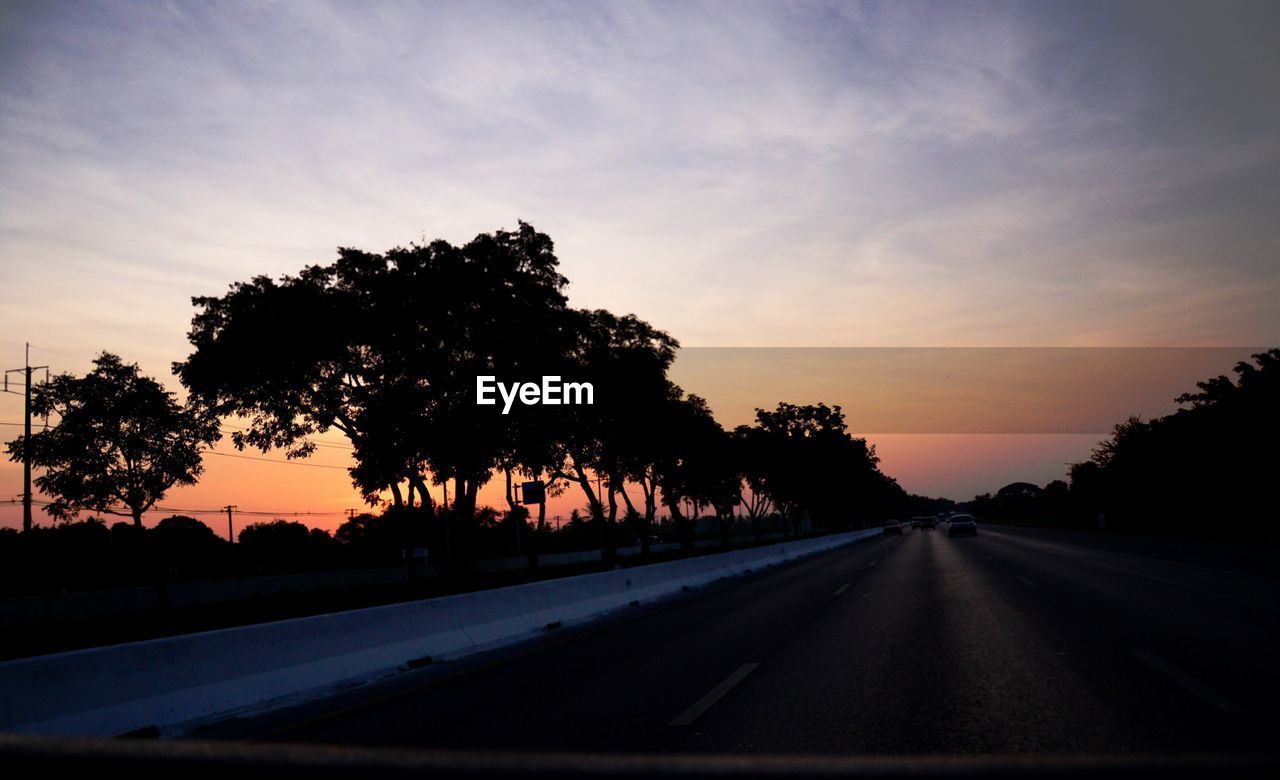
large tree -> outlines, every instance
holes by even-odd
[[[527,379],[558,363],[569,334],[564,324],[566,279],[559,274],[551,240],[522,222],[518,230],[482,234],[461,247],[441,240],[377,254],[341,248],[336,262],[277,280],[261,277],[234,285],[225,296],[193,298],[197,308],[189,338],[195,350],[174,369],[193,395],[219,414],[244,416],[249,428],[232,436],[237,447],[284,448],[291,458],[311,453],[310,435],[333,428],[351,440],[357,462],[351,478],[372,505],[382,491],[390,491],[394,505],[431,502],[426,479],[454,481],[453,499],[458,515],[473,513],[476,494],[509,448],[511,429],[503,418],[475,404],[476,375],[499,375],[506,381]]]
[[[740,488],[740,502],[746,511],[753,537],[758,541],[761,537],[761,522],[773,509],[770,484],[771,446],[774,440],[761,428],[741,424],[732,432],[732,451],[742,478]]]
[[[808,515],[815,530],[826,531],[865,523],[871,517],[905,499],[905,494],[895,481],[880,472],[874,446],[849,434],[841,406],[778,404],[774,410],[756,409],[755,432],[743,431],[738,434],[750,438],[760,461],[752,467],[765,475],[755,481],[787,518],[789,531],[795,534],[803,517]]]
[[[632,515],[652,519],[652,481],[646,485],[637,462],[658,457],[655,450],[661,447],[670,433],[655,425],[655,415],[661,414],[667,399],[680,393],[666,377],[679,345],[671,336],[633,315],[618,316],[604,310],[575,311],[572,321],[573,341],[565,370],[577,381],[591,382],[595,397],[593,405],[561,406],[552,440],[555,445],[553,476],[582,488],[593,520],[599,524],[606,559],[611,559],[616,547],[615,527],[620,497]],[[624,486],[628,478],[639,480],[646,495],[646,513],[640,516]]]
[[[180,403],[154,379],[141,375],[136,364],[125,364],[118,356],[104,352],[94,361],[95,369],[81,378],[64,373],[32,389],[32,410],[37,415],[55,415],[58,424],[32,435],[28,445],[33,465],[45,471],[34,482],[41,491],[55,497],[47,510],[57,518],[68,519],[83,510],[130,516],[138,527],[144,514],[174,486],[194,484],[202,471],[202,451],[220,439],[218,418]],[[8,443],[10,459],[21,460],[24,449],[24,436]]]
[[[669,448],[657,463],[658,481],[663,503],[668,510],[680,536],[682,548],[693,549],[694,535],[701,512],[708,507],[723,507],[728,498],[727,480],[733,478],[732,494],[737,497],[736,469],[728,468],[724,460],[726,434],[711,412],[705,400],[695,394],[673,400],[662,431]]]

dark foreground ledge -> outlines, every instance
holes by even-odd
[[[393,778],[560,777],[578,778],[617,777],[712,778],[853,777],[859,778],[1058,777],[1229,777],[1263,774],[1275,776],[1280,767],[1280,754],[955,757],[894,757],[674,756],[379,750],[299,745],[275,745],[223,742],[96,739],[0,735],[0,765],[12,777],[33,777],[39,773],[80,777],[113,776],[116,771],[129,778],[211,776],[227,778]]]

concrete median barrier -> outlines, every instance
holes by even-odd
[[[164,733],[178,733],[193,725],[228,716],[257,712],[327,694],[338,688],[373,680],[436,660],[449,659],[531,638],[550,627],[578,625],[639,602],[648,603],[712,582],[878,535],[874,529],[459,595],[35,657],[0,663],[0,731],[78,735],[115,735],[153,727]]]

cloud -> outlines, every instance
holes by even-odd
[[[556,238],[576,303],[638,312],[692,344],[1067,343],[1274,339],[1280,318],[1265,305],[1274,279],[1277,140],[1276,53],[1264,43],[1277,26],[1275,9],[1247,3],[1208,13],[1194,4],[626,3],[51,5],[0,19],[5,54],[0,99],[0,252],[32,264],[0,272],[25,297],[45,295],[49,270],[75,271],[79,282],[62,287],[58,319],[23,310],[38,329],[74,329],[106,300],[130,312],[150,311],[157,331],[184,332],[186,299],[256,273],[284,273],[330,258],[337,244],[380,249],[438,235],[458,241],[524,217]]]
[[[0,316],[14,340],[2,345],[13,366],[27,337],[50,350],[55,369],[84,370],[86,357],[110,348],[162,378],[185,353],[191,295],[220,293],[230,282],[331,260],[338,244],[378,250],[436,236],[459,242],[524,218],[554,237],[576,305],[636,312],[690,345],[1274,345],[1280,338],[1277,208],[1280,204],[1279,6],[1268,2],[846,2],[224,3],[3,3],[0,7]],[[925,456],[901,458],[913,489],[952,491]],[[1042,457],[1045,476],[1088,449]],[[965,477],[965,492],[999,483],[984,473]]]

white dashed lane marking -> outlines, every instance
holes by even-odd
[[[722,682],[669,723],[673,726],[683,726],[692,724],[696,719],[702,715],[758,667],[760,663],[747,663],[742,666]]]

